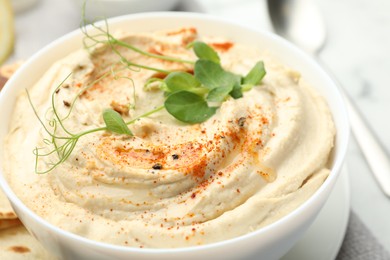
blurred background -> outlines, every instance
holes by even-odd
[[[388,152],[390,147],[390,80],[390,0],[311,0],[318,5],[325,20],[327,31],[327,39],[324,47],[320,54],[322,60],[333,73],[351,96]],[[40,49],[62,35],[79,28],[81,19],[83,0],[0,0],[0,63],[9,64],[27,59]],[[157,0],[92,0],[87,3],[86,18],[107,17],[135,12],[166,10],[200,12],[212,14],[265,30],[272,30],[266,6],[265,0]],[[382,193],[364,159],[359,148],[352,138],[346,161],[350,180],[351,207],[383,245],[390,251],[390,226],[388,222],[390,215],[390,199]]]

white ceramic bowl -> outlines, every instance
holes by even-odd
[[[273,34],[261,31],[218,18],[200,14],[184,13],[144,13],[115,18],[109,21],[111,30],[123,28],[137,32],[175,28],[183,26],[196,26],[200,34],[219,35],[229,39],[270,51],[285,64],[301,72],[304,78],[326,98],[333,114],[337,130],[336,144],[331,165],[332,170],[330,175],[313,196],[298,208],[278,221],[257,231],[229,240],[197,247],[174,249],[143,249],[118,246],[92,241],[60,229],[48,223],[29,209],[19,200],[1,174],[0,179],[1,186],[9,198],[16,212],[31,233],[48,249],[65,259],[213,259],[217,256],[222,259],[242,259],[246,256],[255,255],[257,259],[277,259],[284,255],[299,239],[315,218],[329,195],[339,175],[346,151],[349,134],[349,130],[346,110],[339,92],[333,81],[314,60],[288,42]],[[51,65],[71,52],[82,47],[82,35],[81,31],[75,31],[55,41],[30,58],[6,85],[1,93],[0,100],[1,121],[0,130],[0,141],[7,134],[10,120],[16,97],[21,90],[34,84]],[[3,158],[4,144],[0,142],[0,158]]]
[[[96,19],[100,20],[104,17],[108,18],[110,17],[129,14],[141,12],[169,11],[175,8],[178,4],[180,0],[87,0],[89,1],[81,0],[71,0],[74,2],[78,13],[82,8],[85,2],[86,3],[85,18],[92,21]]]

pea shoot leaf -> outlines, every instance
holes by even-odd
[[[200,96],[190,92],[183,90],[175,92],[168,96],[164,104],[165,107],[168,112],[177,119],[183,122],[188,123],[200,123],[205,121],[216,113],[217,107],[209,107],[206,101]]]
[[[204,86],[210,90],[206,100],[220,102],[225,100],[228,95],[235,89],[234,94],[239,97],[239,86],[241,79],[241,77],[230,72],[224,70],[221,65],[208,60],[198,60],[195,64],[194,72],[196,77]]]
[[[233,89],[233,85],[226,87],[220,87],[214,88],[208,93],[207,98],[208,101],[217,102],[222,102],[226,99],[229,94]]]
[[[226,71],[218,64],[208,60],[204,60],[200,59],[195,63],[194,72],[195,76],[206,88],[211,89],[219,87],[232,87],[237,80],[237,75],[230,72]]]
[[[120,134],[124,134],[132,136],[133,135],[129,128],[128,127],[119,113],[112,109],[105,109],[103,112],[103,119],[106,125],[107,129],[108,130],[112,132]]]
[[[181,72],[177,71],[179,72],[173,72],[168,75],[164,80],[165,84],[167,87],[166,91],[169,92],[174,92],[182,90],[184,90],[200,95],[202,95],[208,92],[208,90],[202,87],[201,88],[201,84],[192,74],[185,72]]]
[[[235,99],[237,99],[243,97],[243,90],[241,85],[237,82],[238,83],[235,83],[232,90],[229,94]],[[240,80],[241,82],[241,79]]]
[[[173,92],[181,90],[187,90],[195,87],[199,87],[201,84],[194,76],[186,72],[182,72],[176,71],[178,72],[173,72],[168,75],[165,79],[165,83],[167,84],[169,90]]]
[[[220,63],[220,59],[218,55],[215,50],[210,47],[210,46],[203,42],[197,41],[196,41],[192,43],[194,51],[197,57],[200,59],[208,60],[218,64]]]
[[[243,79],[243,84],[245,84],[258,85],[265,75],[266,73],[264,66],[264,62],[260,61],[255,64],[255,65]]]

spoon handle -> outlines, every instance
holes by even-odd
[[[389,157],[384,148],[378,139],[365,121],[360,113],[348,95],[345,91],[343,91],[345,101],[348,110],[351,128],[356,140],[360,147],[362,152],[364,155],[368,164],[370,167],[375,178],[385,194],[390,197],[390,164]]]

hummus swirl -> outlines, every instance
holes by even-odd
[[[227,100],[209,120],[200,124],[183,124],[163,110],[138,120],[129,127],[135,136],[125,136],[102,131],[82,136],[68,159],[49,173],[40,175],[34,173],[35,157],[32,152],[35,147],[41,147],[45,132],[33,112],[25,94],[21,94],[17,102],[6,145],[5,172],[11,186],[24,203],[39,215],[58,227],[92,239],[125,246],[160,248],[200,245],[228,239],[253,231],[278,220],[296,208],[312,195],[329,175],[327,164],[334,141],[335,130],[330,112],[324,100],[293,71],[280,64],[270,55],[259,50],[217,38],[199,36],[195,28],[187,28],[177,31],[148,33],[120,36],[122,40],[147,51],[190,60],[196,59],[192,51],[186,48],[187,43],[195,39],[202,39],[220,54],[222,67],[243,76],[259,59],[264,61],[267,73],[260,86],[255,86],[241,98]],[[110,107],[119,112],[127,121],[164,104],[164,93],[159,90],[144,90],[146,80],[162,76],[150,70],[124,67],[108,46],[99,46],[91,54],[82,49],[55,64],[29,92],[38,114],[45,115],[50,107],[51,94],[62,84],[55,94],[57,112],[63,117],[67,115],[73,97],[86,85],[92,86],[83,92],[75,103],[69,116],[63,124],[74,133],[104,125],[101,112]],[[120,47],[119,52],[130,61],[169,70],[192,71],[191,65],[149,58]],[[53,154],[45,158],[47,165],[51,162]]]

